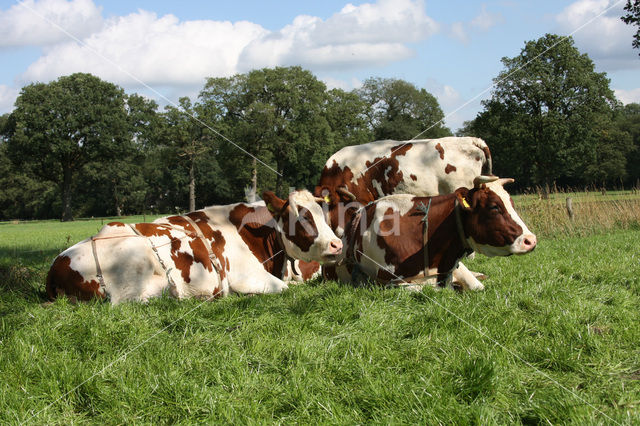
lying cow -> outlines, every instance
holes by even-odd
[[[433,197],[418,197],[407,194],[400,194],[384,197],[358,210],[346,226],[343,242],[347,249],[335,271],[338,279],[345,281],[355,281],[359,272],[380,283],[408,283],[426,279],[441,286],[451,285],[453,272],[461,258],[473,250],[489,256],[503,256],[529,253],[537,246],[536,236],[530,232],[514,209],[509,195],[502,187],[513,179],[500,179],[494,176],[480,176],[475,181],[473,189],[460,188],[452,194]],[[462,281],[462,287],[466,289],[481,289],[483,285],[469,287]]]
[[[48,274],[46,288],[51,299],[64,294],[73,299],[109,298],[113,304],[128,300],[145,300],[166,293],[176,298],[225,296],[230,292],[247,294],[283,292],[288,286],[282,279],[287,271],[288,258],[302,259],[308,262],[334,262],[342,249],[342,244],[324,220],[323,213],[317,199],[309,191],[293,191],[286,201],[268,191],[263,196],[267,206],[258,206],[242,203],[223,206],[213,206],[184,215],[162,218],[153,223],[140,223],[130,226],[116,221],[106,225],[95,236],[80,242],[61,253],[54,261]]]
[[[328,202],[328,221],[333,230],[341,237],[345,226],[357,208],[386,195],[405,193],[420,196],[431,196],[449,194],[461,187],[472,188],[475,176],[492,175],[492,158],[488,146],[482,139],[471,137],[447,137],[438,139],[402,141],[385,140],[343,148],[330,157],[326,163],[315,191],[316,196],[325,198]],[[472,273],[461,263],[458,270],[454,271],[454,278],[464,286],[477,287],[481,285]]]

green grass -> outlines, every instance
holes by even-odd
[[[212,302],[164,299],[112,306],[98,302],[72,305],[63,299],[42,307],[45,270],[69,234],[72,243],[94,232],[99,223],[58,224],[29,224],[22,234],[8,225],[0,225],[0,423],[70,424],[191,423],[252,423],[259,422],[306,423],[537,424],[541,423],[640,424],[640,230],[625,230],[579,238],[542,239],[537,250],[528,256],[491,259],[480,256],[466,265],[489,275],[484,293],[459,293],[427,289],[417,294],[400,289],[356,288],[333,282],[318,281],[293,287],[282,295],[228,298]],[[36,254],[14,256],[16,247],[36,249]]]

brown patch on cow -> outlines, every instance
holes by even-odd
[[[48,273],[46,281],[46,290],[49,297],[52,300],[61,295],[67,295],[72,301],[75,299],[86,301],[96,298],[103,298],[106,296],[101,294],[99,282],[95,279],[88,281],[77,271],[71,268],[71,258],[67,256],[61,255],[55,259]]]
[[[311,279],[314,274],[320,270],[320,264],[314,261],[310,262],[307,262],[300,260],[298,262],[298,268],[303,279],[304,280]]]
[[[266,207],[250,207],[244,204],[239,204],[229,212],[229,220],[236,228],[240,236],[253,254],[262,264],[266,271],[279,278],[283,278],[283,269],[285,258],[284,247],[281,247],[277,240],[276,230],[272,223],[265,219],[269,218],[275,220]],[[257,220],[248,221],[244,219],[249,215]]]
[[[209,219],[205,212],[201,211],[195,211],[186,215],[193,220],[200,229],[200,230],[205,237],[210,240],[215,239],[216,232],[212,228],[209,223]],[[220,232],[216,233],[221,236]]]
[[[345,227],[359,207],[375,200],[380,196],[394,193],[395,188],[403,181],[403,173],[399,169],[399,162],[397,157],[406,155],[409,150],[413,147],[413,143],[405,143],[392,147],[389,155],[376,158],[365,163],[366,171],[353,182],[354,174],[347,165],[343,168],[334,160],[330,168],[325,166],[322,172],[319,183],[314,192],[316,196],[324,196],[323,191],[327,191],[330,198],[329,209],[330,225],[334,231],[339,227]],[[344,187],[356,197],[356,203],[344,195],[335,191],[340,187]],[[373,180],[379,183],[382,194],[377,194],[377,188],[373,186]],[[343,217],[340,218],[339,203],[344,204]]]
[[[435,145],[435,149],[439,152],[440,159],[444,160],[444,149],[440,143],[437,143],[436,147]]]
[[[182,216],[171,216],[166,218],[167,221],[172,225],[180,227],[190,233],[194,233],[196,231],[190,223]]]
[[[410,178],[414,181],[417,181],[417,176],[414,174],[410,174]]]
[[[111,222],[107,224],[107,226],[118,227],[125,227],[125,224],[121,222]]]
[[[317,236],[317,230],[316,234],[309,234],[306,229],[318,230],[313,216],[309,210],[301,207],[298,218],[290,217],[286,214],[282,216],[283,222],[283,228],[285,231],[285,237],[298,247],[304,252],[308,252],[314,241]],[[290,226],[289,220],[295,220],[294,233],[292,236],[288,231]]]
[[[479,161],[478,162],[482,160],[481,157],[476,156],[475,159],[475,161]]]
[[[192,250],[191,264],[189,264],[189,259],[190,255],[183,253],[179,253],[181,263],[183,267],[175,266],[181,270],[184,281],[189,282],[188,268],[195,262],[201,263],[207,271],[212,272],[216,268],[212,260],[209,256],[209,251],[206,244],[197,234],[197,230],[193,228],[192,224],[182,216],[172,216],[166,219],[173,225],[181,227],[190,234],[190,239],[189,244]],[[209,243],[214,257],[218,260],[220,268],[218,272],[221,281],[225,278],[229,269],[229,263],[224,254],[224,249],[226,242],[221,231],[215,230],[210,226],[208,217],[204,211],[194,211],[187,215],[196,225],[204,237]],[[220,292],[223,288],[219,287],[213,292],[214,296]]]
[[[383,268],[379,268],[377,272],[376,279],[378,281],[382,283],[388,283],[393,280],[397,278],[398,277],[387,270]]]
[[[193,241],[193,229],[183,217],[181,220],[179,216],[173,216],[170,218],[174,223],[174,225],[184,227],[182,223],[187,224],[192,231],[188,232],[184,237],[174,237],[171,233],[171,227],[165,224],[141,223],[135,225],[136,229],[143,235],[149,237],[153,236],[160,237],[167,237],[171,246],[170,255],[171,259],[175,265],[176,269],[180,270],[183,280],[187,283],[191,282],[190,273],[191,266],[194,262],[194,256],[188,253],[180,251],[183,239],[189,239],[190,245]],[[206,269],[209,269],[210,263],[208,260],[208,254],[205,247],[200,247],[205,249],[206,256],[202,257],[201,251],[197,261],[202,263]],[[163,245],[156,245],[157,248]]]
[[[389,215],[394,211],[388,208],[385,212],[387,218],[381,222],[381,229],[392,230],[394,225],[397,231],[383,235],[377,234],[376,239],[377,246],[385,252],[385,264],[394,266],[395,275],[399,277],[414,277],[420,275],[424,269],[423,212],[418,207],[429,203],[429,197],[414,197],[414,207],[405,214],[396,219]],[[455,195],[432,197],[432,204],[429,211],[429,233],[428,238],[429,268],[437,268],[440,279],[454,266],[458,258],[462,256],[464,249],[457,235],[457,228],[453,212],[455,200]],[[393,219],[398,220],[396,224],[391,223]],[[375,207],[375,203],[368,207]]]
[[[160,224],[146,223],[139,223],[134,225],[140,234],[146,237],[157,236],[155,237],[165,236],[171,239],[172,238],[170,228],[165,225]]]
[[[192,263],[193,265],[194,258],[190,255],[184,252],[177,252],[174,256],[173,252],[171,257],[177,269],[181,271],[181,275],[183,279],[186,283],[190,283],[190,270]]]
[[[224,251],[226,243],[221,231],[215,230],[216,231],[211,230],[212,239],[210,239],[211,247],[213,253],[220,263],[221,269],[219,272],[221,281],[226,277],[226,273],[230,270],[230,266],[228,260],[224,255]]]
[[[456,167],[450,164],[446,164],[448,165],[445,168],[445,173],[448,174],[452,172],[454,172],[458,169]]]

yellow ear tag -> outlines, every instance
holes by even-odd
[[[462,198],[462,203],[465,208],[470,208],[470,206],[467,201],[466,199]]]
[[[330,199],[329,195],[325,195],[324,197],[324,201],[328,204],[330,203]]]

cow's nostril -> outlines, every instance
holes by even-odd
[[[330,242],[330,248],[332,252],[337,252],[341,251],[343,245],[341,240],[334,240]]]
[[[537,244],[537,238],[534,236],[536,235],[529,235],[524,237],[523,243],[526,248],[534,248]]]

